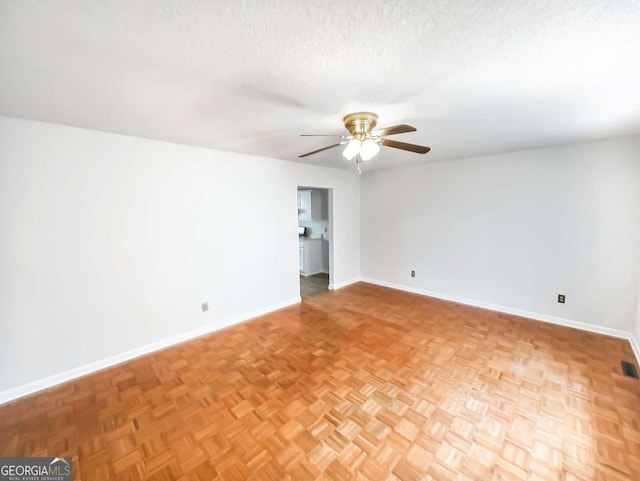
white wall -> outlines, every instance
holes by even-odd
[[[333,188],[334,238],[333,248],[334,283],[340,285],[359,277],[359,195],[359,176],[353,172],[36,122],[0,117],[0,339],[0,400],[29,391],[19,386],[45,379],[64,380],[62,373],[92,363],[140,351],[140,347],[197,331],[205,331],[299,299],[297,223],[297,185],[310,185]],[[201,301],[209,301],[210,312],[201,313]]]
[[[363,277],[414,290],[564,319],[640,334],[636,321],[640,275],[640,136],[415,166],[394,170],[363,174],[361,189],[361,260]],[[566,294],[567,304],[557,304],[557,293]],[[409,275],[411,269],[417,270],[415,279]]]
[[[637,308],[635,324],[635,329],[633,333],[637,350],[640,351],[640,284],[639,282],[638,293],[637,304]],[[638,352],[635,354],[638,355]]]

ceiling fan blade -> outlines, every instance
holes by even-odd
[[[383,139],[382,145],[395,148],[413,152],[423,154],[425,154],[431,150],[430,147],[413,144],[401,142],[396,141],[388,139]]]
[[[385,136],[398,134],[402,133],[413,132],[417,130],[415,127],[405,124],[400,124],[375,131],[374,134],[380,136]]]
[[[344,144],[346,142],[340,142],[320,149],[303,154],[298,156],[300,158],[308,156],[339,146]]]
[[[336,134],[300,134],[300,136],[321,136],[338,137],[343,137],[342,135]]]

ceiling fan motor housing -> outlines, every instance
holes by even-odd
[[[347,115],[343,119],[345,127],[353,137],[362,140],[374,129],[377,124],[378,115],[370,112],[358,112]]]

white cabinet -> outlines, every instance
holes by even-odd
[[[311,204],[311,190],[300,190],[297,192],[298,204],[298,214],[299,220],[309,220]]]
[[[310,190],[298,190],[298,210],[299,220],[304,221],[310,221],[323,220],[323,211],[322,207],[323,203],[322,194],[320,191],[308,189]]]
[[[299,244],[299,269],[301,273],[305,271],[304,252],[304,241],[300,241]]]
[[[300,268],[300,273],[305,276],[311,275],[323,272],[322,239],[306,239],[300,241],[300,250],[299,254]]]
[[[321,239],[322,251],[322,271],[328,273],[329,273],[329,241],[325,239]]]

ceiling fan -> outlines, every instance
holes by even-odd
[[[381,145],[417,153],[424,154],[430,151],[430,147],[401,142],[385,138],[386,136],[417,131],[415,127],[404,124],[397,125],[373,131],[377,124],[378,116],[370,112],[356,112],[345,116],[343,120],[345,128],[349,131],[350,135],[315,134],[301,134],[301,136],[321,136],[340,137],[341,141],[337,143],[300,155],[300,159],[342,145],[347,145],[342,154],[346,159],[351,160],[355,157],[359,173],[361,163],[374,157],[378,152]]]

